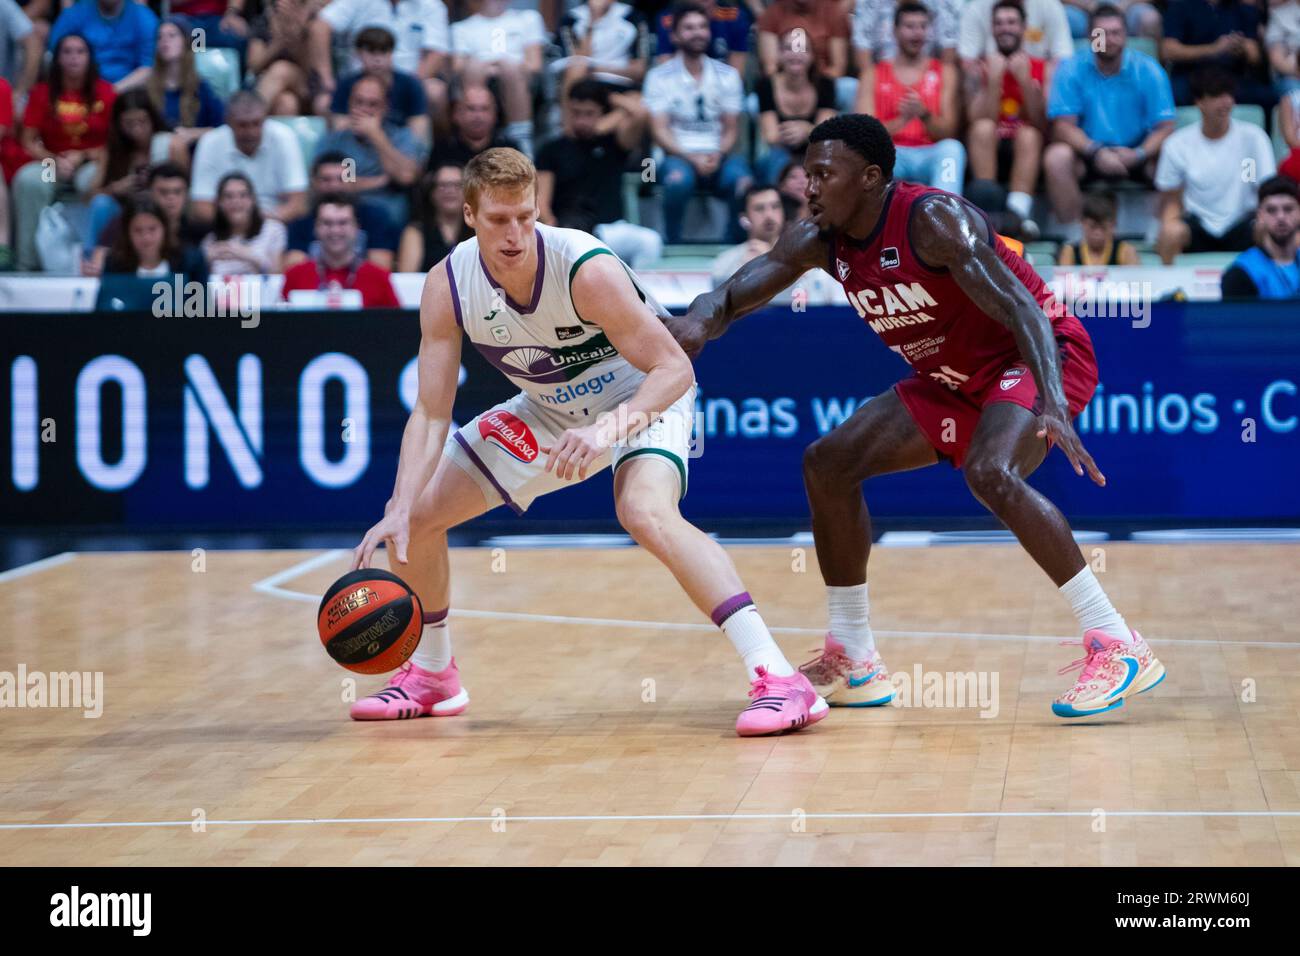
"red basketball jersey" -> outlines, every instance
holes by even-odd
[[[945,269],[933,269],[918,258],[909,242],[908,229],[917,201],[943,190],[896,180],[887,189],[882,213],[871,235],[861,242],[844,235],[831,236],[828,269],[843,286],[850,303],[887,346],[907,360],[918,376],[932,378],[963,394],[978,396],[994,383],[1006,367],[1021,357],[1011,331],[982,312]],[[1088,335],[1075,317],[1059,305],[1034,269],[1000,240],[981,211],[967,203],[978,214],[999,257],[1041,305],[1052,323],[1058,341],[1064,338],[1088,341]]]

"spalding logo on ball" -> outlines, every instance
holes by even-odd
[[[422,636],[422,607],[416,594],[396,575],[380,569],[360,569],[341,576],[326,592],[318,609],[318,632],[323,645],[333,659],[347,669],[364,674],[381,674],[397,669],[412,655]]]

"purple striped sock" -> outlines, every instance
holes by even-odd
[[[445,608],[441,610],[433,612],[424,612],[422,615],[422,623],[426,625],[442,623],[447,617],[449,613],[449,608]]]
[[[748,592],[741,592],[718,605],[711,613],[711,619],[716,626],[721,627],[726,620],[738,611],[754,604]]]

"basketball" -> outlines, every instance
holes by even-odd
[[[336,580],[324,594],[318,610],[318,631],[322,644],[333,659],[343,667],[362,674],[380,674],[395,670],[407,661],[418,645],[422,632],[422,607],[416,594],[396,575],[380,569],[361,569],[347,573]]]

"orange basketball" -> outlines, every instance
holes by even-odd
[[[318,611],[318,632],[325,649],[335,661],[347,669],[364,674],[381,674],[397,669],[411,656],[421,639],[423,627],[421,603],[415,593],[396,575],[380,569],[360,569],[341,576],[325,593]]]

